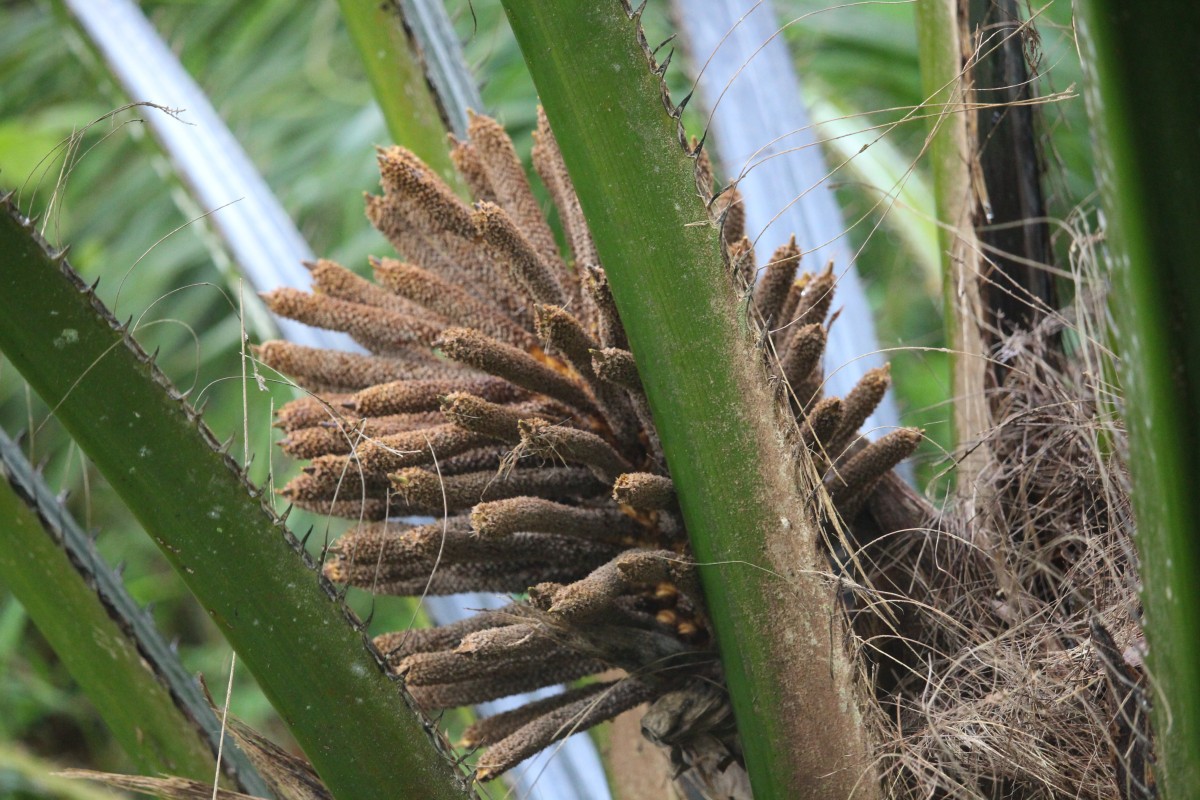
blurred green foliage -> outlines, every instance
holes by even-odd
[[[138,121],[156,109],[134,108],[90,127],[86,125],[128,102],[107,78],[62,11],[49,2],[14,0],[0,6],[0,186],[19,189],[24,206],[44,215],[45,234],[54,243],[73,243],[72,264],[89,280],[101,279],[99,293],[120,317],[139,316],[139,337],[150,350],[161,347],[160,365],[176,384],[210,400],[205,419],[221,438],[249,433],[255,479],[281,484],[292,467],[271,449],[270,409],[291,397],[281,385],[264,394],[250,382],[243,419],[237,288],[222,250],[161,155]],[[360,193],[377,185],[372,145],[386,143],[385,129],[333,2],[239,3],[232,0],[142,0],[142,7],[213,101],[315,251],[365,273],[367,253],[388,253],[386,243],[364,220]],[[0,424],[13,433],[26,429],[25,447],[53,485],[71,491],[69,506],[85,526],[98,530],[100,550],[115,564],[124,561],[126,581],[136,599],[156,604],[155,617],[167,635],[178,637],[184,664],[220,685],[227,673],[230,650],[102,480],[89,468],[8,364],[0,359]],[[776,0],[776,10],[800,71],[812,96],[834,98],[847,113],[879,112],[855,118],[864,127],[898,119],[921,102],[911,3],[892,2],[834,7],[823,0]],[[900,348],[891,354],[904,422],[927,427],[933,442],[920,455],[919,480],[925,483],[940,472],[949,400],[940,298],[930,291],[895,232],[875,223],[877,192],[844,179],[837,192],[850,220],[867,217],[848,231],[876,311],[882,348]],[[126,762],[19,607],[0,586],[0,740],[20,742],[40,755],[74,765],[120,770]],[[536,96],[498,1],[452,0],[447,4],[481,86],[485,107],[508,127],[522,156],[528,157]],[[1053,219],[1069,219],[1093,189],[1082,100],[1075,98],[1041,107]],[[1080,79],[1068,1],[1056,0],[1038,18],[1040,38],[1030,49],[1041,73],[1042,93],[1071,89]],[[253,725],[282,737],[283,729],[248,676],[238,674],[232,710]],[[900,124],[887,138],[919,171],[926,124],[920,118]],[[665,0],[654,0],[645,17],[652,46],[672,29]],[[315,552],[332,536],[323,520],[293,514],[294,530],[317,526],[310,543]],[[396,609],[381,601],[373,621],[378,630],[408,624]],[[676,98],[690,91],[691,79],[678,57],[667,76]],[[1058,253],[1070,246],[1069,230],[1059,227]],[[702,133],[694,110],[684,120],[692,133]],[[365,614],[372,603],[361,595],[351,600]],[[63,169],[64,141],[76,140]]]

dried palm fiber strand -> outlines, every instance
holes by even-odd
[[[474,209],[459,199],[408,151],[392,147],[379,151],[384,195],[368,200],[368,218],[400,248],[416,243],[403,259],[373,259],[376,284],[347,277],[328,264],[315,270],[320,296],[271,295],[308,322],[350,330],[371,350],[398,349],[397,357],[307,354],[309,360],[334,366],[298,371],[309,382],[338,393],[300,400],[280,410],[289,450],[312,461],[282,492],[299,505],[360,520],[329,549],[324,571],[330,579],[383,593],[528,592],[528,599],[438,632],[395,632],[376,639],[392,670],[404,675],[418,702],[430,709],[469,704],[617,669],[628,675],[599,690],[563,695],[562,699],[523,707],[489,727],[476,775],[491,778],[559,738],[610,718],[631,705],[670,695],[657,719],[683,719],[667,708],[690,685],[708,685],[728,718],[720,668],[678,505],[624,330],[548,124],[541,118],[535,159],[568,232],[574,264],[559,257],[507,138],[493,121],[475,116],[469,141],[455,143],[455,159],[478,194]],[[802,318],[806,345],[783,364],[801,362],[801,378],[821,383],[820,358],[833,286],[832,271],[807,281],[810,291],[792,289],[800,254],[793,243],[774,254],[762,298],[768,319],[789,311]],[[858,514],[905,451],[892,446],[846,448],[850,462],[831,452],[827,474],[846,478],[833,493]],[[792,421],[796,448],[827,449],[836,436],[852,441],[840,403],[804,399],[791,407],[781,393],[780,412]],[[724,212],[732,285],[746,286],[758,271],[753,249],[738,228],[740,202]],[[741,770],[734,731],[721,730],[723,753],[711,768]],[[408,321],[392,323],[401,305],[383,301],[380,291],[419,307]],[[851,394],[855,410],[878,400],[872,384]],[[414,514],[434,514],[433,524],[415,526],[384,520]],[[699,746],[684,728],[668,744],[680,753]],[[376,370],[371,381],[340,374],[357,362]]]
[[[1128,474],[1122,461],[1126,433],[1115,411],[1120,396],[1098,376],[1112,373],[1111,355],[1104,346],[1107,277],[1076,272],[1076,298],[1068,316],[1050,315],[1033,330],[1005,336],[996,354],[1008,371],[991,396],[997,424],[986,435],[990,461],[978,480],[972,504],[952,505],[921,527],[864,539],[858,557],[869,563],[877,592],[856,621],[861,632],[883,656],[875,688],[887,716],[896,721],[881,731],[881,760],[891,796],[899,798],[976,797],[1147,800],[1156,795],[1147,766],[1153,762],[1154,734],[1145,717],[1153,698],[1146,671]],[[1058,343],[1065,327],[1071,328],[1077,349],[1068,356]],[[888,604],[893,621],[888,627],[870,603]],[[874,515],[869,500],[860,520]]]

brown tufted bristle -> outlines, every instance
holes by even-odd
[[[304,473],[293,477],[279,492],[287,499],[298,504],[307,503],[308,507],[334,501],[364,499],[381,499],[387,496],[389,484],[385,479],[362,475],[351,467],[342,456],[321,456],[316,460],[317,466],[307,467]],[[334,460],[337,464],[320,463]]]
[[[469,141],[461,141],[451,134],[447,136],[451,144],[450,157],[458,172],[463,178],[470,190],[472,196],[477,200],[497,201],[497,197],[475,145]]]
[[[566,585],[540,584],[531,590],[531,599],[537,606],[545,609],[560,623],[577,625],[582,622],[595,619],[607,613],[617,598],[630,590],[630,583],[612,561],[597,568],[581,580]]]
[[[517,497],[504,500],[481,503],[472,509],[470,519],[472,527],[480,537],[497,538],[524,531],[553,533],[610,540],[640,537],[645,535],[646,529],[633,518],[614,507],[584,507],[570,506],[537,497]]]
[[[459,287],[418,266],[393,259],[371,259],[376,280],[392,292],[417,303],[435,313],[452,325],[468,326],[506,343],[525,349],[535,344],[534,337],[507,316],[497,311],[494,306],[483,301]]]
[[[570,581],[579,579],[587,571],[576,566],[537,560],[524,562],[514,561],[470,562],[454,564],[427,564],[423,573],[411,578],[362,585],[375,593],[400,596],[433,596],[464,593],[487,592],[521,594],[544,577]]]
[[[303,428],[292,431],[278,443],[281,449],[292,458],[309,459],[328,454],[346,454],[365,439],[360,423],[348,420],[344,425],[334,428],[322,426]]]
[[[475,230],[470,208],[457,197],[441,179],[404,148],[392,147],[379,152],[381,177],[386,193],[385,204],[368,204],[368,215],[374,223],[377,212],[386,211],[397,219],[387,219],[390,227],[409,226],[438,251],[440,258],[437,267],[442,274],[479,296],[499,303],[507,315],[523,325],[529,324],[529,316],[524,310],[525,304],[503,270],[497,268],[475,244]],[[431,268],[436,265],[406,253],[409,258]]]
[[[474,632],[490,628],[500,627],[521,622],[518,608],[514,603],[503,608],[489,611],[485,610],[459,620],[430,628],[406,630],[386,633],[375,637],[372,643],[392,666],[407,655],[418,652],[430,652],[454,649],[464,637]]]
[[[558,212],[569,247],[574,257],[576,282],[584,266],[599,264],[598,256],[585,218],[563,159],[543,108],[539,105],[537,127],[534,133],[534,143],[531,154],[534,167],[545,185]]]
[[[458,645],[453,648],[453,652],[475,659],[483,660],[490,659],[502,659],[515,648],[522,648],[537,640],[552,640],[540,622],[530,621],[510,625],[479,630],[463,637]]]
[[[364,193],[364,206],[367,219],[404,258],[420,263],[431,269],[435,269],[444,276],[465,279],[471,272],[448,256],[407,219],[408,203],[395,195],[380,196]]]
[[[463,429],[480,433],[498,441],[514,444],[521,440],[518,424],[522,420],[546,415],[561,418],[557,405],[534,401],[513,405],[500,405],[464,392],[454,392],[443,398],[442,411],[444,417]]]
[[[574,733],[585,730],[652,699],[661,691],[632,678],[626,678],[593,693],[586,693],[552,709],[522,726],[489,748],[476,764],[475,779],[482,781],[491,780],[537,752]]]
[[[439,538],[470,530],[466,517],[457,517],[422,526],[414,526],[403,523],[377,521],[360,523],[346,531],[329,549],[325,567],[327,577],[342,582],[361,584],[364,578],[375,581],[414,577],[427,573],[438,552],[437,547],[430,544],[429,537],[421,535],[427,532]]]
[[[789,289],[778,319],[771,325],[771,331],[773,335],[781,357],[786,354],[786,343],[798,326],[793,324],[796,316],[796,311],[805,288],[814,276],[806,272],[799,275]]]
[[[837,429],[827,444],[830,458],[838,458],[842,451],[857,436],[862,425],[878,406],[890,385],[890,365],[885,365],[867,372],[843,399],[843,411],[842,418]]]
[[[609,683],[598,682],[566,690],[548,697],[528,703],[511,710],[480,719],[465,730],[459,745],[468,748],[484,747],[500,741],[531,722],[564,706],[586,699],[606,690],[610,687]]]
[[[322,456],[313,460],[311,469],[314,473],[325,472],[344,473],[351,472],[363,475],[372,485],[387,485],[387,474],[402,468],[438,463],[465,452],[492,444],[491,438],[462,428],[452,423],[444,423],[411,431],[407,431],[359,443],[350,454],[342,455],[334,454]]]
[[[347,394],[321,394],[319,395],[305,395],[280,406],[275,413],[275,425],[286,432],[312,427],[327,422],[340,422],[344,415],[343,404],[353,395]]]
[[[604,270],[596,265],[585,265],[582,278],[584,291],[592,300],[595,307],[596,321],[596,332],[602,346],[628,349],[629,345]]]
[[[439,462],[438,468],[443,475],[453,475],[484,471],[497,472],[505,463],[505,458],[511,451],[505,446],[493,442],[492,446],[474,449]]]
[[[583,574],[617,555],[624,549],[622,545],[608,541],[593,540],[569,534],[524,532],[513,533],[502,539],[481,539],[468,529],[456,524],[456,528],[443,530],[437,523],[425,526],[419,526],[408,534],[415,548],[421,548],[424,555],[431,557],[440,555],[444,560],[456,562],[476,561],[497,562],[504,561],[553,563]]]
[[[804,419],[801,428],[802,441],[807,449],[813,453],[822,453],[826,451],[826,443],[830,441],[840,423],[843,411],[841,398],[829,397],[821,400],[815,404]]]
[[[504,658],[480,658],[454,650],[410,655],[397,664],[394,672],[404,678],[407,688],[440,684],[451,684],[487,678],[503,679],[505,676],[551,664],[563,665],[577,659],[577,654],[545,636],[526,638],[519,643],[513,643]]]
[[[831,261],[822,272],[806,282],[791,319],[784,319],[783,322],[790,323],[793,327],[824,322],[834,299],[835,278]]]
[[[702,594],[694,562],[671,550],[630,550],[618,557],[614,562],[621,573],[632,583],[656,585],[666,582],[672,583],[683,595],[698,601]]]
[[[607,612],[617,598],[639,585],[654,585],[668,579],[685,591],[698,591],[693,569],[672,551],[629,550],[592,571],[587,577],[551,591],[547,611],[558,620],[576,623],[595,618]]]
[[[392,484],[399,497],[395,502],[411,511],[442,514],[443,501],[452,512],[466,509],[481,501],[528,495],[537,495],[553,499],[564,499],[574,497],[593,497],[605,491],[605,485],[596,480],[589,470],[581,468],[542,468],[513,470],[505,475],[489,472],[469,473],[440,477],[432,471],[420,468],[410,468],[391,475]]]
[[[529,419],[518,422],[521,438],[520,454],[582,464],[591,468],[600,480],[610,484],[620,475],[633,469],[632,465],[602,438],[590,432],[558,425],[539,419]]]
[[[292,457],[311,459],[323,455],[344,455],[371,439],[378,439],[400,433],[429,427],[444,421],[440,414],[427,412],[415,414],[401,414],[375,418],[359,418],[351,414],[340,416],[327,416],[316,425],[290,430],[285,438],[279,442],[280,447]]]
[[[615,440],[625,445],[625,453],[632,457],[640,449],[637,445],[640,425],[625,391],[598,377],[593,368],[592,353],[599,343],[583,329],[581,323],[563,308],[538,304],[535,308],[535,322],[538,333],[549,350],[563,357],[590,388]]]
[[[748,237],[742,236],[741,238],[727,245],[726,250],[727,265],[731,279],[735,288],[740,292],[753,284],[757,268],[756,256],[752,242]]]
[[[402,510],[385,498],[375,497],[364,497],[347,492],[338,496],[338,499],[314,499],[302,497],[287,497],[295,506],[319,515],[350,519],[381,520]]]
[[[780,246],[771,257],[755,287],[753,301],[756,309],[769,330],[779,324],[782,312],[801,260],[801,253],[793,235],[787,244]]]
[[[903,428],[891,432],[877,441],[870,443],[832,470],[825,480],[826,486],[835,505],[847,521],[852,521],[882,477],[915,451],[923,439],[923,431],[912,428]]]
[[[484,244],[491,257],[508,272],[515,284],[521,286],[529,299],[534,302],[561,306],[567,303],[567,295],[559,278],[524,233],[500,207],[492,203],[484,201],[476,204],[472,217],[476,230],[476,235]]]
[[[673,483],[670,478],[649,473],[635,472],[619,476],[613,484],[612,499],[640,510],[648,511],[673,508],[677,502]]]
[[[315,262],[306,264],[312,276],[314,289],[326,295],[345,301],[383,308],[389,311],[415,317],[425,318],[431,322],[445,324],[432,311],[395,294],[374,283],[363,278],[341,265],[328,259],[321,259]]]
[[[459,241],[458,246],[468,245],[474,234],[474,227],[470,219],[470,209],[439,176],[410,151],[397,145],[378,150],[378,160],[382,185],[387,193],[408,204],[413,221],[426,234],[455,236]],[[477,256],[472,252],[466,260],[475,261]]]
[[[595,350],[591,352],[593,371],[602,379],[634,392],[643,393],[641,381],[633,354],[626,350],[610,347],[599,350]]]
[[[315,392],[342,392],[355,391],[402,378],[456,378],[465,374],[461,366],[439,362],[427,357],[388,357],[364,355],[302,346],[282,341],[269,341],[254,348],[254,353],[262,363],[294,380],[298,385]]]
[[[580,385],[540,362],[527,353],[470,329],[452,328],[444,332],[437,344],[446,355],[453,360],[505,379],[532,392],[544,394],[586,413],[593,413],[596,409],[593,401]]]
[[[329,576],[343,582],[360,583],[364,577],[375,582],[421,577],[435,568],[465,568],[471,564],[496,565],[506,562],[521,565],[541,563],[552,564],[574,577],[583,576],[622,551],[621,545],[577,537],[542,533],[518,533],[504,539],[479,540],[472,532],[465,516],[456,516],[428,524],[415,526],[376,522],[362,523],[348,531],[330,548],[328,564],[337,564],[329,570]]]
[[[481,376],[477,373],[467,373],[471,376],[455,380],[398,380],[379,383],[355,393],[346,405],[360,415],[366,417],[377,417],[405,413],[423,412],[438,410],[441,405],[441,398],[456,391],[462,391],[498,402],[507,402],[517,400],[527,396],[525,392],[505,380]]]
[[[646,439],[646,450],[649,455],[651,463],[661,463],[663,459],[661,445],[633,355],[625,350],[610,347],[591,352],[593,369],[599,379],[623,387],[628,394],[629,403]]]
[[[326,295],[312,294],[289,288],[282,288],[261,294],[262,298],[275,314],[319,328],[347,333],[366,348],[379,355],[410,354],[414,347],[427,348],[438,336],[445,326],[425,318],[411,317],[382,308],[342,300]]]
[[[494,557],[482,559],[463,557],[461,553],[428,552],[428,541],[413,541],[403,535],[375,557],[364,550],[360,552],[332,550],[323,567],[324,575],[332,581],[368,589],[378,594],[415,595],[439,595],[466,592],[523,592],[543,577],[553,577],[559,580],[574,581],[584,576],[613,552],[596,549],[595,553],[565,561],[541,557],[523,559]],[[422,552],[412,551],[419,544]]]
[[[807,407],[813,402],[820,385],[819,379],[821,360],[825,350],[828,334],[819,322],[795,328],[780,364],[781,373],[791,388],[796,401],[802,409]],[[818,377],[814,380],[813,372],[818,372]]]
[[[574,656],[564,661],[543,661],[530,664],[528,668],[501,675],[489,675],[482,678],[454,683],[442,683],[410,687],[410,692],[419,706],[427,710],[435,710],[475,704],[576,680],[605,670],[607,665],[596,659],[584,659]]]
[[[468,134],[477,151],[480,163],[485,170],[496,197],[496,202],[528,237],[535,250],[550,269],[561,278],[566,272],[559,253],[555,237],[529,184],[525,170],[506,131],[496,120],[484,115],[469,114]]]
[[[584,328],[581,322],[566,310],[558,306],[537,304],[534,308],[535,329],[540,339],[545,343],[552,353],[562,356],[583,378],[594,377],[591,365],[590,351],[599,347],[599,343]]]
[[[717,197],[713,205],[713,214],[720,227],[722,240],[727,248],[731,248],[745,237],[746,213],[744,199],[736,186],[730,186]]]

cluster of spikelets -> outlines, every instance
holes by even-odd
[[[278,341],[261,345],[258,357],[311,393],[278,410],[285,451],[310,463],[281,492],[300,508],[359,520],[330,550],[324,569],[328,578],[381,593],[409,595],[498,592],[523,598],[451,625],[382,635],[374,642],[424,710],[446,709],[600,675],[543,700],[480,721],[466,732],[464,745],[481,748],[476,777],[492,779],[553,742],[646,702],[656,702],[642,729],[687,763],[699,738],[722,742],[725,769],[740,756],[725,698],[713,641],[676,498],[629,346],[575,193],[544,115],[539,115],[532,161],[557,210],[572,259],[564,260],[506,132],[491,118],[473,116],[467,142],[455,142],[451,155],[477,202],[469,206],[411,153],[397,146],[379,151],[383,195],[366,197],[368,218],[407,260],[372,259],[375,283],[327,260],[311,265],[315,293],[279,289],[265,296],[275,313],[304,323],[351,334],[370,355],[313,349]],[[724,236],[732,291],[753,292],[767,364],[797,425],[793,439],[826,471],[825,485],[845,520],[854,520],[892,467],[915,449],[920,433],[902,429],[868,445],[857,433],[888,387],[887,370],[872,371],[845,399],[821,397],[822,359],[834,284],[832,271],[796,277],[801,254],[792,241],[759,270],[735,190],[713,200],[711,167],[697,151],[697,182]],[[434,517],[429,525],[396,520],[413,515]]]

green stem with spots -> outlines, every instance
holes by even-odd
[[[852,665],[843,647],[843,629],[812,509],[803,501],[797,478],[759,353],[753,349],[748,320],[726,274],[718,234],[697,191],[692,159],[682,148],[677,120],[664,110],[662,82],[639,40],[638,22],[621,2],[565,3],[554,0],[504,0],[505,8],[554,130],[604,264],[647,391],[698,562],[755,793],[757,798],[874,798],[879,792],[856,696]]]
[[[218,724],[191,678],[175,660],[182,683],[169,684],[158,659],[163,656],[175,659],[155,631],[137,636],[138,623],[152,625],[146,613],[136,608],[74,521],[40,481],[16,445],[0,431],[0,518],[3,522],[3,545],[0,549],[0,577],[17,598],[134,763],[147,774],[163,773],[211,782],[216,767],[211,748],[200,728],[200,722]],[[199,718],[193,723],[171,694],[197,696],[202,706],[190,709]]]
[[[331,792],[341,800],[407,796],[445,800],[468,796],[448,755],[439,751],[366,640],[360,625],[302,553],[299,545],[230,458],[216,447],[209,430],[61,258],[55,258],[6,197],[0,205],[0,348],[47,404],[128,506],[219,627],[289,727]]]
[[[1120,290],[1114,293],[1126,403],[1125,419],[1129,427],[1146,631],[1148,642],[1160,796],[1167,800],[1195,797],[1200,789],[1200,617],[1200,494],[1195,490],[1200,477],[1200,341],[1195,328],[1196,309],[1200,307],[1200,270],[1197,266],[1195,228],[1200,215],[1200,152],[1196,134],[1200,127],[1200,110],[1192,100],[1199,91],[1194,43],[1200,34],[1200,15],[1194,7],[1088,0],[1080,3],[1081,37],[1088,76],[1088,109],[1095,131],[1097,173],[1105,208],[1110,253]]]

